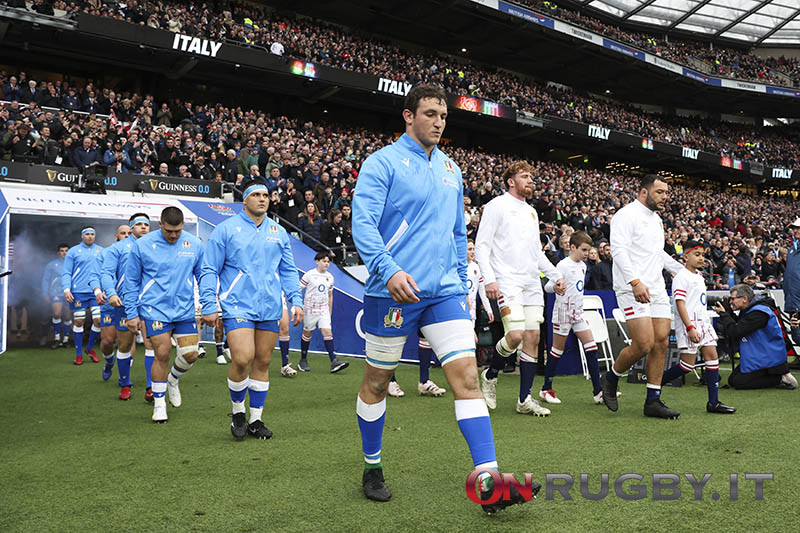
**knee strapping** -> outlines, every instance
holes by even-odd
[[[502,323],[504,328],[504,333],[507,334],[512,331],[524,331],[526,328],[526,321],[525,312],[522,305],[515,304],[504,307],[500,310]]]
[[[459,319],[424,326],[421,331],[443,366],[456,360],[475,356],[474,334],[471,320]]]
[[[383,337],[367,333],[365,334],[365,350],[367,362],[370,366],[384,370],[394,370],[398,365],[407,337],[408,336],[388,337]]]
[[[543,306],[535,305],[523,306],[525,326],[525,330],[539,330],[540,326],[544,321]]]

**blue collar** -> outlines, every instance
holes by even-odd
[[[256,225],[255,221],[249,216],[243,208],[239,213],[239,216],[246,221],[249,225],[258,229],[264,226],[265,223],[267,223],[268,219],[265,215],[264,220],[263,218],[261,225]]]
[[[412,152],[416,153],[428,160],[428,155],[422,145],[408,135],[404,133],[398,140],[397,142],[402,144],[405,148]],[[438,149],[435,145],[431,153],[430,160],[432,160]]]

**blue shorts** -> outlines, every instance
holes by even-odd
[[[129,331],[129,330],[126,324],[125,309],[124,307],[115,307],[108,305],[104,305],[101,309],[101,327],[115,326],[118,331]]]
[[[420,302],[408,304],[398,304],[392,298],[364,297],[364,313],[362,323],[363,331],[378,336],[389,337],[406,336],[427,325],[461,319],[472,320],[467,306],[466,308],[466,295],[452,295],[430,299],[421,299]]]
[[[223,323],[224,329],[226,333],[233,330],[242,328],[253,329],[278,333],[279,331],[279,320],[254,321],[243,318],[224,318]]]
[[[97,307],[98,306],[96,298],[93,293],[73,293],[74,300],[70,305],[70,310],[74,312],[83,310],[87,311],[93,307]]]
[[[146,337],[167,333],[171,331],[178,335],[198,334],[196,319],[192,319],[175,322],[166,322],[144,319],[146,332]]]
[[[50,300],[51,304],[60,303],[64,302],[65,301],[63,295],[54,295],[50,297]]]

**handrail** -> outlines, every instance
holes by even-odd
[[[27,22],[55,27],[60,29],[77,30],[77,23],[66,15],[62,17],[44,15],[37,13],[33,13],[25,9],[6,6],[0,6],[0,17],[6,17]]]
[[[68,113],[74,113],[82,115],[90,115],[91,113],[85,111],[73,110],[69,110],[65,108],[50,107],[40,106],[36,106],[43,110],[56,112],[59,111],[64,111]],[[0,100],[0,108],[9,107],[13,102],[9,100]],[[30,104],[21,102],[19,102],[21,111],[30,107]],[[109,119],[110,115],[95,113],[98,118]]]

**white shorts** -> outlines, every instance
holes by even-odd
[[[632,291],[620,292],[616,293],[616,297],[618,305],[622,310],[626,320],[648,317],[655,318],[672,319],[672,308],[670,300],[665,289],[650,291],[650,303],[644,303],[636,302]]]
[[[505,283],[499,280],[497,281],[500,293],[498,300],[498,306],[501,308],[515,305],[528,306],[544,306],[543,292],[540,281],[538,279],[533,283],[523,286]]]
[[[318,327],[321,329],[331,329],[331,315],[329,314],[313,315],[305,314],[303,321],[303,329],[306,331],[312,331]]]
[[[706,346],[717,346],[717,341],[718,337],[710,321],[697,320],[692,322],[701,337],[699,343],[695,344],[690,341],[687,329],[682,323],[677,324],[675,330],[676,341],[678,348],[681,353],[696,353],[699,348]]]
[[[577,333],[578,332],[586,331],[591,329],[589,324],[585,317],[582,309],[568,308],[560,306],[555,306],[552,314],[553,334],[567,336],[571,330]]]

